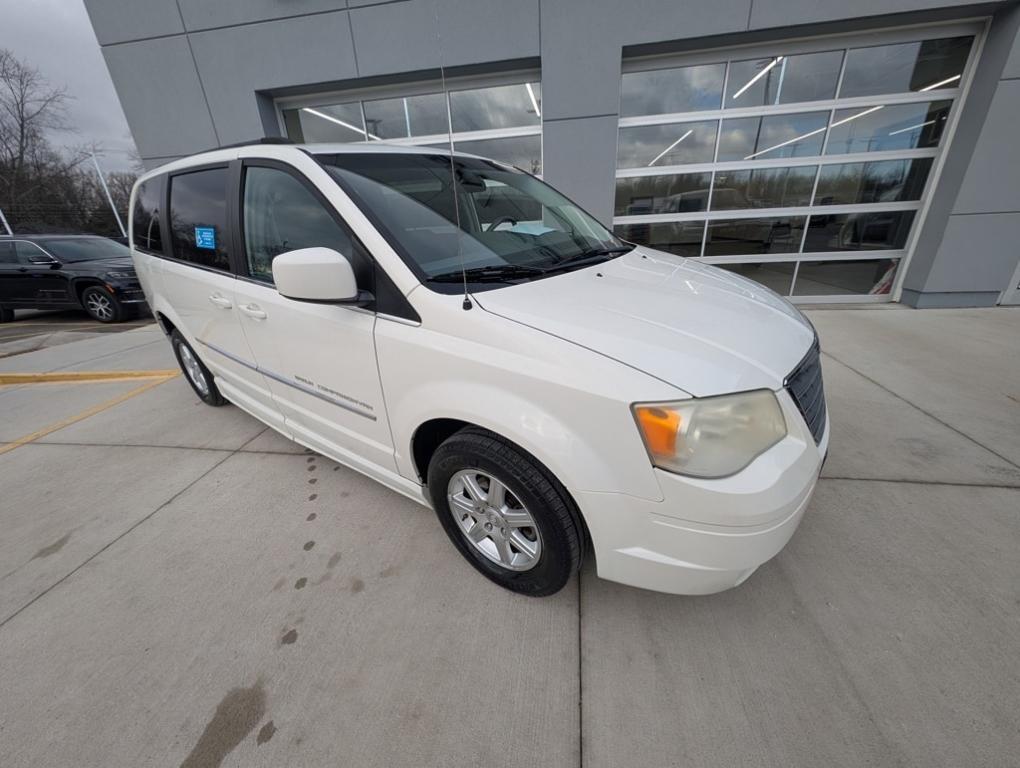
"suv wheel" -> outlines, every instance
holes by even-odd
[[[124,315],[123,307],[111,293],[101,286],[89,286],[82,294],[82,304],[88,314],[94,319],[104,323],[110,323],[117,322],[123,319]]]
[[[171,334],[171,342],[174,353],[185,376],[192,388],[201,400],[210,406],[219,407],[227,403],[216,386],[213,375],[199,358],[191,346],[175,328]]]
[[[575,507],[567,492],[548,470],[517,446],[486,430],[467,428],[450,437],[436,451],[428,468],[428,487],[434,509],[452,542],[473,566],[492,581],[510,590],[532,596],[547,596],[559,591],[580,566],[585,543],[582,525]]]

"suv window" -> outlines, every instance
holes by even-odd
[[[14,245],[17,256],[17,261],[23,265],[32,265],[31,257],[41,258],[49,256],[42,249],[33,243],[26,241],[15,241]]]
[[[274,258],[284,252],[311,247],[328,247],[346,255],[358,275],[366,265],[364,254],[357,248],[350,232],[336,220],[303,183],[290,173],[271,167],[251,166],[246,168],[244,179],[243,225],[245,249],[249,275],[256,279],[272,282],[271,264]]]
[[[229,236],[226,211],[227,168],[214,168],[174,175],[170,179],[170,224],[173,256],[180,260],[223,271],[230,271],[227,240]]]
[[[15,254],[13,241],[0,239],[0,264],[13,264],[17,262]]]
[[[132,215],[131,227],[135,247],[148,251],[158,253],[162,251],[162,241],[160,227],[160,200],[161,178],[154,178],[143,183],[139,186]]]

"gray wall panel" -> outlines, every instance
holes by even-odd
[[[413,0],[356,8],[350,11],[361,77],[436,68],[441,64],[448,67],[533,57],[539,54],[538,38],[539,30],[538,0],[515,0],[509,3],[498,0],[437,0]],[[442,60],[440,60],[440,39],[442,43]]]
[[[123,0],[85,0],[85,5],[100,46],[144,38],[183,33],[184,30],[175,0],[132,0],[128,3]]]
[[[1020,80],[1005,80],[999,82],[958,195],[953,213],[1009,212],[1020,211],[1020,143],[1017,139],[1020,125]]]
[[[619,31],[620,41],[624,46],[675,40],[680,40],[745,31],[748,27],[748,19],[752,5],[751,0],[685,0],[681,3],[674,0],[634,0],[612,6],[612,26]],[[780,22],[784,25],[790,23],[789,17]]]
[[[920,11],[932,11],[943,8],[961,8],[970,5],[977,6],[986,4],[986,0],[957,0],[953,2],[925,0],[857,0],[850,2],[843,0],[754,0],[749,28],[754,29],[834,21],[850,18],[873,16]]]
[[[1017,244],[1017,235],[1020,230],[1020,213],[951,216],[935,260],[925,285],[925,292],[964,292],[999,291],[1004,290],[1020,259],[1020,249]]]
[[[556,120],[544,123],[543,146],[543,175],[546,180],[607,225],[611,225],[614,201],[617,128],[617,116]]]
[[[216,146],[216,136],[187,41],[183,36],[104,47],[103,53],[141,157],[158,157],[189,154]]]
[[[279,0],[217,0],[213,2],[206,0],[178,0],[186,28],[191,31],[276,19],[301,16],[305,14],[347,9],[346,0],[288,0],[284,3]]]
[[[263,123],[256,96],[257,91],[328,80],[349,79],[357,75],[346,10],[334,13],[295,18],[191,34],[190,38],[221,143],[243,141],[263,135]]]

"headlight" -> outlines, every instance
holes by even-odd
[[[745,467],[758,456],[786,436],[787,428],[781,408],[773,392],[769,390],[758,390],[738,394],[668,403],[636,404],[632,408],[653,465],[671,472],[705,478],[716,478],[734,474]]]
[[[105,274],[105,277],[109,279],[131,279],[136,277],[136,273],[132,272],[125,272],[122,271],[118,272],[109,272]]]

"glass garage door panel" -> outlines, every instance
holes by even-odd
[[[615,230],[623,239],[685,256],[700,257],[765,284],[784,295],[819,300],[871,300],[888,296],[931,188],[958,104],[975,39],[962,24],[926,30],[887,30],[841,44],[836,39],[819,40],[815,51],[805,39],[756,54],[749,48],[736,49],[726,62],[669,66],[662,57],[646,71],[627,61],[622,81],[615,206]]]

